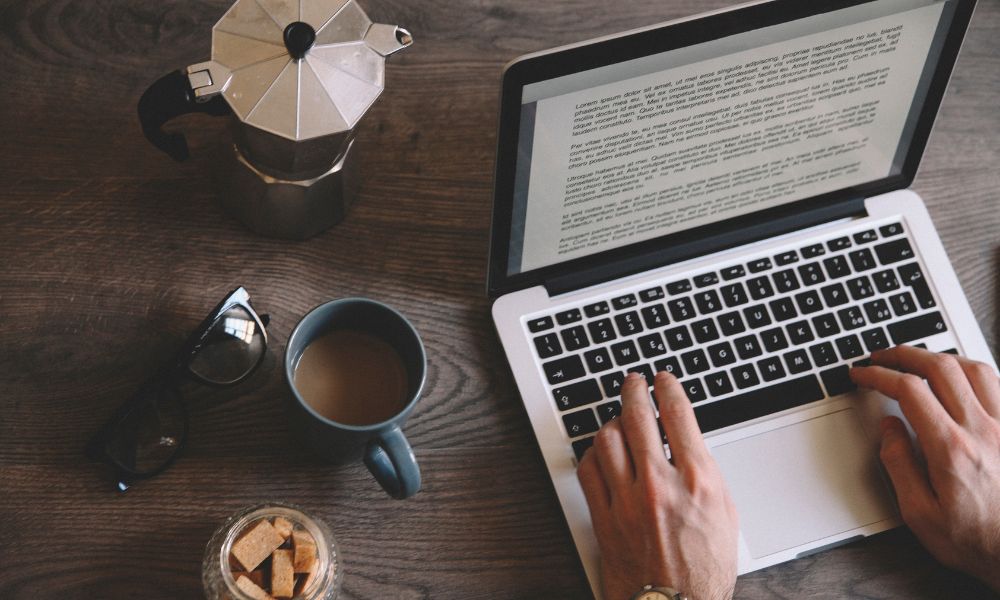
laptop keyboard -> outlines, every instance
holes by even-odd
[[[848,367],[863,363],[871,351],[927,338],[948,329],[901,223],[891,223],[707,272],[551,314],[532,316],[525,323],[553,398],[578,459],[591,444],[598,427],[620,414],[620,389],[628,372],[640,372],[652,386],[653,374],[664,369],[678,377],[693,404],[703,434],[856,389],[848,376]]]

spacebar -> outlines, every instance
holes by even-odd
[[[816,375],[808,375],[707,404],[695,407],[694,411],[701,431],[705,433],[819,400],[825,397]]]

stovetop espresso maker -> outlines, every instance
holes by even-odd
[[[234,114],[234,145],[223,163],[222,200],[227,209],[250,229],[263,235],[300,240],[319,233],[342,220],[357,191],[357,154],[354,127],[384,89],[384,59],[412,44],[411,34],[398,26],[373,23],[355,0],[238,0],[213,27],[211,60],[168,74],[149,87],[139,101],[138,110],[143,130],[150,142],[180,162],[189,156],[184,135],[164,132],[161,126],[179,115],[196,112],[219,116]]]

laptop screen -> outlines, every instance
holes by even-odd
[[[528,83],[522,87],[506,272],[512,276],[726,220],[894,176],[901,172],[954,14],[956,0],[876,0],[679,48]]]

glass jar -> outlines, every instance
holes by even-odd
[[[203,561],[202,578],[206,597],[210,600],[254,600],[237,587],[230,564],[230,554],[234,543],[242,532],[259,520],[282,517],[290,521],[294,527],[304,529],[315,541],[317,575],[308,588],[295,596],[295,600],[333,600],[338,597],[343,577],[343,570],[334,539],[327,525],[322,521],[305,513],[300,509],[291,505],[276,503],[266,503],[243,509],[226,520],[215,532],[208,543]]]

